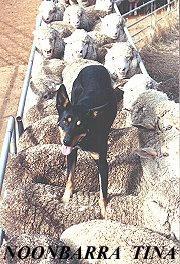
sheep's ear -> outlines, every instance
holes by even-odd
[[[66,89],[64,85],[65,84],[61,84],[57,92],[56,101],[56,107],[58,111],[59,112],[63,110],[65,110],[65,108],[67,108],[71,105]]]
[[[100,18],[101,22],[104,20],[101,16]]]
[[[143,158],[153,159],[157,157],[158,155],[157,151],[151,148],[139,148],[141,149],[136,149],[134,152],[134,153]]]
[[[136,123],[132,123],[132,126],[139,128],[150,130],[154,130],[155,129],[155,125],[149,122],[148,124]]]

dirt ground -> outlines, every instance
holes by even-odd
[[[146,68],[151,77],[160,83],[159,89],[167,94],[170,99],[179,102],[179,70],[180,66],[179,59],[179,33],[176,29],[169,32],[169,37],[160,42],[149,46],[142,49],[141,54],[143,60],[144,60]]]
[[[16,0],[1,0],[0,3],[0,68],[0,150],[2,143],[3,139],[6,125],[7,116],[16,113],[18,103],[21,91],[24,76],[26,69],[33,38],[32,34],[34,27],[35,22],[35,18],[40,0],[22,0],[24,1]]]
[[[16,113],[23,82],[24,76],[26,70],[33,37],[32,33],[34,29],[35,19],[37,12],[37,8],[42,0],[34,0],[30,1],[26,0],[22,1],[18,0],[1,0],[0,5],[1,10],[0,15],[0,68],[1,72],[0,79],[0,150],[1,148],[6,125],[7,117],[9,114],[15,115]],[[178,31],[171,31],[167,40],[161,42],[157,45],[152,45],[142,49],[141,51],[142,57],[149,73],[152,78],[159,82],[164,81],[160,89],[166,92],[172,100],[173,99],[178,100],[178,70],[179,66],[178,47]],[[137,25],[140,27],[144,27],[144,25]],[[133,18],[134,22],[137,18]]]

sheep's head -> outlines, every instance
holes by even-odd
[[[127,42],[121,42],[119,43],[114,43],[112,47],[108,50],[106,55],[105,58],[105,64],[106,68],[110,71],[112,78],[115,79],[119,78],[120,80],[125,78],[130,67],[130,65],[134,57],[134,48]]]
[[[132,119],[132,124],[137,127],[142,128],[144,128],[150,130],[155,130],[155,129],[159,130],[159,126],[158,124],[160,120],[163,117],[161,117],[166,109],[166,106],[168,102],[168,98],[167,95],[159,91],[153,90],[154,89],[143,92],[134,103],[132,107],[131,117]],[[161,108],[159,108],[159,105],[161,105]],[[164,104],[163,108],[162,104]]]
[[[86,31],[82,29],[76,29],[70,37],[64,39],[64,40],[66,44],[65,48],[64,59],[65,61],[74,60],[81,58],[86,59],[96,59],[97,56],[96,47],[92,38],[88,35]]]
[[[96,10],[100,10],[108,12],[112,12],[113,8],[113,5],[112,0],[96,0],[95,8]]]
[[[42,54],[46,59],[51,59],[53,56],[55,48],[56,42],[56,40],[58,36],[58,32],[55,30],[49,27],[47,28],[43,28],[39,27],[34,33],[36,42],[36,46]]]
[[[58,83],[53,80],[42,78],[38,78],[40,79],[31,80],[30,83],[30,87],[33,92],[39,97],[39,100],[47,100],[55,98],[56,96],[57,91],[59,88],[60,83]]]
[[[129,81],[125,84],[123,88],[122,88],[124,92],[123,99],[123,108],[130,111],[132,108],[133,103],[137,100],[140,95],[148,89],[156,89],[157,85],[156,81],[153,80],[149,75],[141,74],[135,74],[134,76],[129,79]]]
[[[78,6],[74,5],[73,6],[69,6],[66,10],[64,14],[64,20],[65,22],[70,24],[71,25],[75,28],[80,28],[82,24],[82,22],[84,19],[85,14],[85,10],[81,7],[77,5]]]
[[[57,8],[54,2],[52,1],[43,1],[40,6],[39,9],[40,12],[43,20],[45,23],[49,23],[53,21],[54,21],[55,15],[56,17]]]
[[[119,15],[115,13],[111,13],[113,14],[108,15],[101,19],[101,32],[109,37],[113,39],[117,39],[121,37],[123,39],[125,34],[124,31],[124,22],[123,18]]]

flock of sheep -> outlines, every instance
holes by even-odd
[[[178,170],[179,154],[178,141],[179,137],[178,116],[179,112],[177,103],[169,100],[166,94],[158,90],[158,83],[147,75],[140,73],[138,54],[128,41],[124,31],[125,23],[121,16],[112,12],[112,2],[108,0],[52,1],[43,0],[40,6],[34,35],[36,50],[23,121],[25,129],[18,142],[18,154],[11,156],[8,163],[2,193],[0,226],[5,230],[7,240],[0,250],[1,254],[6,246],[15,243],[22,246],[24,242],[35,245],[53,243],[64,243],[76,249],[81,245],[105,245],[109,247],[126,243],[123,256],[117,263],[132,263],[131,254],[127,247],[142,244],[154,244],[154,240],[164,247],[177,247],[179,239],[179,209],[180,204],[178,184],[179,180]],[[109,184],[109,202],[107,208],[107,220],[100,220],[100,210],[98,204],[98,184],[97,170],[91,158],[87,153],[80,151],[75,178],[75,187],[77,191],[73,196],[70,203],[65,207],[61,201],[66,181],[66,172],[64,160],[60,148],[60,133],[57,125],[56,94],[60,84],[64,83],[70,96],[73,83],[81,69],[88,65],[103,64],[110,73],[113,87],[122,90],[123,98],[118,105],[118,112],[111,131],[108,144]],[[62,263],[50,258],[38,263]],[[162,263],[155,255],[154,263]],[[106,263],[102,261],[94,262],[90,261],[85,263]],[[43,21],[39,27],[38,23],[39,19]],[[136,263],[144,263],[142,258]],[[8,259],[1,263],[10,263]],[[19,263],[17,258],[14,263]]]

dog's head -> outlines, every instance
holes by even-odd
[[[59,116],[58,123],[61,133],[62,153],[65,155],[69,155],[73,149],[74,148],[82,141],[82,139],[86,137],[90,131],[92,122],[99,114],[104,109],[105,105],[91,109],[87,109],[80,105],[72,105],[68,97],[66,89],[64,85],[62,84],[59,89],[57,93],[56,102],[56,106]]]

